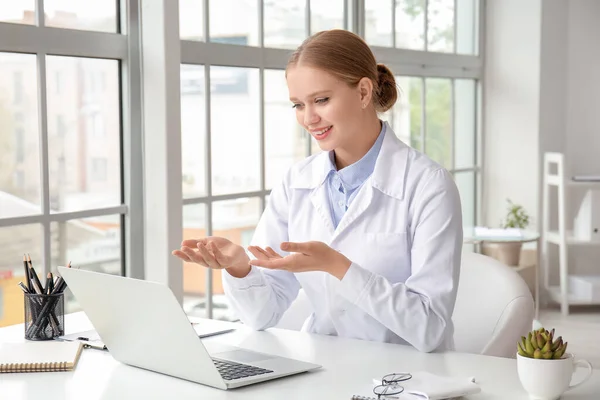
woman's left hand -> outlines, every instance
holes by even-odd
[[[323,242],[312,241],[303,243],[283,242],[280,246],[282,250],[292,253],[285,257],[282,257],[270,248],[264,250],[256,246],[250,246],[248,249],[257,259],[250,261],[250,265],[258,266],[270,269],[276,269],[294,272],[323,271],[331,274],[341,280],[344,276],[351,265],[351,261],[341,253],[331,248]]]

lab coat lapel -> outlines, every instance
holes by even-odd
[[[330,210],[329,207],[329,201],[327,189],[327,185],[322,184],[311,192],[310,197],[311,201],[322,221],[324,226],[327,230],[330,236],[334,234],[334,228]]]
[[[370,203],[373,196],[373,188],[371,182],[371,178],[368,178],[360,189],[350,206],[341,219],[334,233],[333,241],[345,231],[351,227],[352,223],[358,219],[363,213],[365,213]]]

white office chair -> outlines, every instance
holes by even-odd
[[[534,316],[534,301],[528,286],[518,273],[512,268],[490,257],[476,253],[464,251],[462,255],[461,275],[453,317],[455,329],[454,339],[456,351],[511,358],[515,357],[518,342],[521,336],[525,336],[532,328]]]
[[[453,318],[455,329],[454,339],[456,351],[511,358],[515,357],[517,341],[531,330],[534,316],[534,306],[533,299],[528,287],[519,274],[509,267],[490,257],[475,253],[464,251],[462,257],[461,274]],[[303,323],[312,311],[312,306],[302,289],[298,296],[286,312],[276,327],[294,330],[301,330]]]

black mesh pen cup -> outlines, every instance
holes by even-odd
[[[64,292],[53,294],[40,294],[24,293],[24,299],[25,321],[25,339],[30,340],[51,340],[59,336],[64,335]]]

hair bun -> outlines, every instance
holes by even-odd
[[[398,97],[398,92],[394,75],[386,65],[382,64],[377,64],[378,77],[375,106],[378,112],[384,112],[390,109],[395,103]]]

